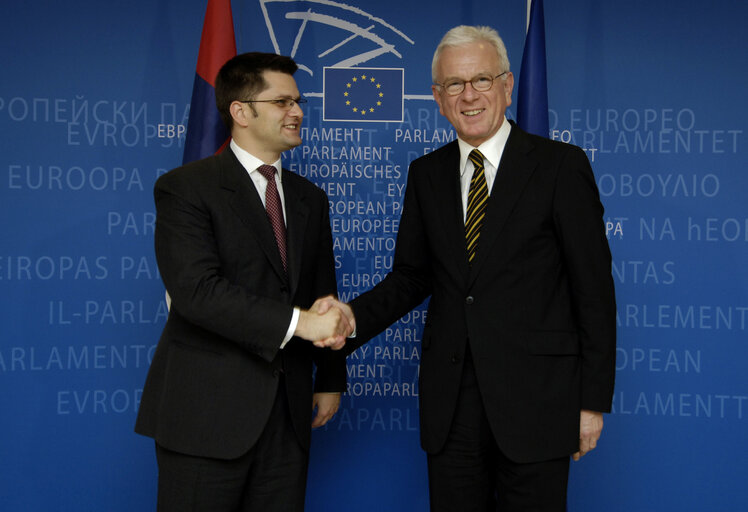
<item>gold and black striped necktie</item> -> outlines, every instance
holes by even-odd
[[[488,189],[485,176],[484,161],[484,156],[476,149],[471,151],[468,157],[474,166],[474,170],[469,187],[465,225],[467,253],[469,262],[472,262],[475,256],[482,223],[485,216],[488,196]]]

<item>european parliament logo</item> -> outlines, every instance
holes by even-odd
[[[323,73],[323,121],[390,122],[403,122],[404,68],[399,68],[325,67]]]

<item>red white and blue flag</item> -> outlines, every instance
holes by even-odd
[[[185,142],[183,160],[184,164],[218,153],[227,145],[230,139],[230,134],[222,122],[215,103],[215,78],[222,65],[236,54],[236,47],[233,20],[230,0],[208,0],[202,33]]]

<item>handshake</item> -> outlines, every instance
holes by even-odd
[[[309,310],[301,310],[296,328],[295,335],[310,341],[319,348],[329,347],[334,350],[338,350],[344,347],[346,339],[355,331],[355,320],[352,309],[346,304],[338,301],[333,295],[318,298]]]

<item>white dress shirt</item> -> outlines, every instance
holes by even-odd
[[[472,178],[474,167],[473,163],[469,160],[468,156],[473,149],[477,149],[484,155],[484,170],[489,196],[490,196],[502,155],[512,127],[505,117],[503,123],[494,135],[476,148],[464,141],[458,138],[458,143],[460,151],[460,172],[461,194],[463,209],[463,221],[465,220],[470,182]]]
[[[238,146],[232,138],[230,143],[230,147],[239,161],[248,173],[254,184],[261,199],[263,206],[265,206],[266,200],[267,181],[264,177],[257,169],[262,165],[267,165],[263,161],[252,155]],[[275,179],[281,202],[284,219],[287,219],[285,204],[285,199],[282,184],[282,173],[281,158],[272,164],[276,169]],[[299,320],[300,310],[298,307],[294,307],[291,321],[286,334],[279,348],[283,348],[293,336]]]

